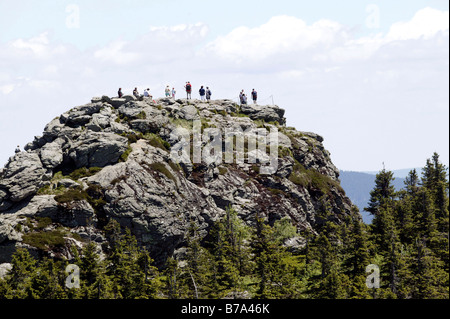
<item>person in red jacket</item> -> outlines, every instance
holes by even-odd
[[[192,87],[189,81],[188,81],[185,86],[186,91],[187,95],[187,99],[191,99],[191,95]]]

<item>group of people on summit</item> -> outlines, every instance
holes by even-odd
[[[247,97],[243,90],[239,93],[240,104],[247,104]],[[254,88],[251,93],[253,102],[255,105],[257,101],[257,93]]]
[[[212,93],[209,87],[204,88],[203,84],[199,90],[200,99],[203,101],[207,100],[209,102],[211,98]],[[186,91],[187,97],[187,99],[191,99],[192,87],[191,83],[188,81],[184,87]]]
[[[210,101],[212,93],[209,87],[204,88],[203,84],[199,90],[200,99],[203,101]],[[141,96],[139,93],[137,87],[133,91],[133,95],[137,98],[142,97],[153,98],[148,87]],[[165,89],[165,96],[175,98],[176,92],[175,88],[170,89],[168,84]],[[188,81],[184,87],[187,95],[187,99],[192,99],[191,92],[192,94],[192,84]],[[239,95],[240,104],[247,104],[247,97],[243,89]],[[252,99],[254,104],[258,103],[257,102],[257,93],[254,88],[251,93]],[[119,88],[118,93],[119,98],[123,96],[122,88]]]

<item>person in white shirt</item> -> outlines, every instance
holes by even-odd
[[[144,97],[148,98],[152,98],[152,97],[149,92],[150,89],[148,88],[144,90]]]

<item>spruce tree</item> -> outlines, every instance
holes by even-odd
[[[212,247],[211,252],[214,259],[214,279],[215,291],[227,291],[232,294],[235,295],[244,289],[242,285],[243,277],[250,273],[252,265],[249,256],[249,248],[245,241],[249,238],[249,232],[248,228],[241,219],[237,216],[237,213],[232,207],[227,207],[225,216],[216,222],[211,232],[210,246]]]
[[[15,298],[22,299],[28,297],[28,298],[33,297],[27,294],[27,290],[30,284],[30,279],[32,275],[35,271],[37,266],[37,261],[32,257],[27,249],[22,248],[18,248],[12,257],[12,269],[8,273],[6,277],[6,282],[9,287],[6,297],[9,298]]]
[[[163,276],[164,288],[164,292],[168,299],[180,299],[188,295],[188,287],[183,279],[183,273],[182,269],[178,265],[178,261],[172,257],[170,257],[166,260],[165,267],[162,274]]]
[[[370,259],[368,243],[368,235],[365,229],[365,225],[360,221],[354,218],[351,225],[350,238],[345,244],[348,256],[345,263],[348,269],[346,273],[351,277],[359,276],[365,274],[365,269],[370,263]]]
[[[431,249],[444,263],[444,269],[449,272],[449,211],[449,197],[448,190],[449,186],[447,169],[439,160],[439,155],[434,152],[432,159],[428,159],[426,165],[423,169],[422,174],[422,184],[427,196],[428,203],[422,222],[422,228],[425,228],[425,237],[428,242],[427,247]],[[431,200],[432,204],[429,203]]]
[[[108,266],[106,275],[111,278],[112,286],[105,276],[101,278],[106,286],[115,288],[110,293],[119,298],[129,299],[144,298],[156,298],[158,294],[161,284],[159,280],[159,274],[157,268],[151,265],[153,262],[145,248],[139,247],[136,239],[131,233],[130,229],[126,228],[125,233],[118,234],[118,226],[114,223],[111,225],[107,226],[115,237],[115,241],[108,257],[106,261]]]
[[[211,258],[208,251],[201,246],[201,238],[197,224],[193,221],[191,221],[186,237],[187,244],[186,257],[186,265],[183,269],[184,273],[184,279],[190,291],[190,298],[205,298],[210,292],[211,272]]]
[[[64,269],[64,263],[59,261],[55,261],[49,258],[44,258],[39,264],[31,275],[30,278],[30,282],[26,290],[29,298],[38,299],[53,299],[66,298],[66,294],[64,290],[64,280],[65,276]]]
[[[413,271],[412,272],[413,277],[412,280],[412,298],[425,299],[448,299],[449,293],[449,278],[448,273],[444,269],[442,261],[434,255],[432,251],[426,247],[426,240],[416,237],[416,250],[412,266]]]
[[[392,183],[395,179],[392,172],[384,169],[376,175],[375,181],[375,185],[374,189],[370,193],[370,198],[368,207],[364,208],[364,209],[372,214],[376,218],[380,208],[385,208],[391,206],[396,196],[395,188]]]
[[[295,275],[295,267],[292,262],[292,255],[285,250],[275,239],[273,230],[271,226],[265,224],[263,219],[257,215],[255,231],[252,237],[251,244],[255,266],[256,276],[258,280],[258,287],[255,296],[257,298],[298,298],[300,294],[300,283],[298,279]]]
[[[413,196],[417,191],[419,187],[419,177],[415,168],[408,173],[408,174],[404,182],[407,193]]]

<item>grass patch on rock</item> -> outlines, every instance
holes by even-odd
[[[322,174],[316,170],[312,169],[307,169],[301,164],[296,160],[292,172],[289,177],[289,180],[295,184],[303,187],[309,189],[320,190],[324,194],[329,194],[332,188],[337,188],[339,191],[344,192],[342,188],[338,182],[330,178],[329,176]]]
[[[93,167],[85,168],[87,167],[83,167],[75,170],[67,176],[76,181],[80,179],[80,178],[93,176],[94,175],[100,171],[101,171],[102,168],[100,167]]]
[[[55,248],[64,246],[65,242],[65,236],[67,236],[67,232],[62,229],[54,229],[56,230],[47,231],[35,232],[24,234],[22,238],[24,243],[42,250],[47,250]]]
[[[156,147],[168,152],[170,149],[171,148],[170,143],[169,143],[161,138],[160,136],[153,133],[148,133],[143,136],[148,142],[148,143],[154,147]]]
[[[150,164],[150,168],[155,171],[159,172],[166,176],[168,178],[176,182],[176,180],[172,173],[171,173],[163,163],[161,163],[157,162],[159,163],[154,163]]]
[[[54,198],[57,202],[61,204],[68,203],[75,201],[80,201],[84,200],[89,201],[89,196],[87,192],[83,190],[77,189],[69,189],[71,190],[67,190],[65,193],[55,196]]]

